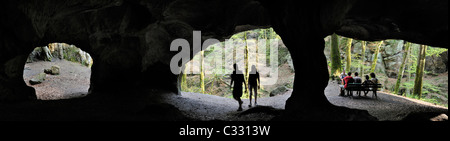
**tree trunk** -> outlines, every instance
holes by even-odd
[[[258,66],[259,58],[258,48],[259,38],[257,38],[255,42],[255,53],[254,51],[255,55],[255,67],[258,68],[259,64]]]
[[[204,80],[204,66],[203,68],[204,62],[204,51],[201,51],[201,55],[200,60],[201,58],[200,63],[200,77],[201,87],[201,91],[204,95],[205,91]]]
[[[408,56],[410,45],[410,43],[405,41],[404,47],[405,47],[403,52],[404,54],[403,53],[403,58],[402,63],[397,74],[398,75],[397,78],[396,84],[394,88],[394,93],[397,94],[398,94],[399,89],[401,82],[402,76],[403,78],[404,71]]]
[[[413,48],[411,47],[412,45],[410,42],[410,46],[408,58],[407,60],[408,60],[407,64],[408,62],[408,68],[407,66],[408,72],[407,82],[408,81],[410,81],[411,77],[411,72],[412,58],[412,52]]]
[[[340,73],[342,73],[341,68],[341,61],[339,47],[339,40],[338,35],[334,34],[333,34],[331,38],[331,74],[333,78],[339,76]]]
[[[248,63],[249,53],[247,39],[247,32],[244,32],[244,34],[245,47],[244,52],[245,50],[244,54],[244,78],[246,83],[244,84],[248,84],[249,70],[248,68],[249,62]],[[244,94],[244,96],[249,96],[248,91],[245,91]]]
[[[268,49],[267,45],[268,47],[267,42],[267,32],[266,34],[267,30],[268,29],[263,29],[263,31],[264,35],[263,33],[264,40],[266,43],[264,49],[266,49],[266,50],[262,52],[267,52],[267,47]],[[262,85],[260,85],[260,89],[263,90],[264,90],[264,86]],[[257,65],[259,61],[258,60],[257,58]],[[257,51],[258,53],[259,56],[259,51]],[[267,61],[262,61],[265,62]],[[264,55],[266,55],[265,53]]]
[[[187,75],[186,71],[183,71],[182,74],[181,88],[185,88],[189,87],[187,86],[187,82],[186,79]],[[183,69],[185,70],[188,68]]]
[[[351,70],[351,48],[353,39],[351,38],[347,38],[346,47],[347,51],[346,49],[346,56],[347,54],[346,61],[346,68],[347,72],[350,72]]]
[[[375,54],[374,52],[375,55],[372,61],[371,70],[370,68],[370,73],[374,73],[375,71],[376,66],[378,58],[379,51],[382,43],[384,42],[382,41],[380,41],[378,45],[376,47]]]
[[[423,83],[422,78],[423,80],[423,74],[425,66],[425,61],[427,46],[423,45],[421,45],[417,65],[416,71],[416,75],[415,79],[413,95],[418,96],[418,99],[420,99],[422,94],[422,89]]]
[[[363,65],[364,67],[365,57],[366,43],[366,41],[362,41],[361,44],[362,44],[361,59],[360,73],[361,75],[359,76],[364,77],[364,69]]]

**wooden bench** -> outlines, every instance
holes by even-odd
[[[357,91],[358,92],[358,96],[360,96],[361,92],[360,94],[361,91],[364,92],[365,95],[367,95],[367,93],[371,91],[373,92],[372,97],[376,97],[377,99],[377,92],[378,88],[382,88],[382,85],[380,84],[368,84],[354,83],[350,83],[346,86],[348,87],[344,90],[346,90],[350,92],[350,96],[353,96],[353,91]],[[343,93],[345,94],[343,87],[343,84],[341,87],[341,93]]]

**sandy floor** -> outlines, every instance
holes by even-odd
[[[60,60],[52,62],[38,61],[40,62],[27,63],[25,66],[24,73],[23,77],[28,86],[34,87],[36,91],[37,98],[43,100],[48,100],[67,99],[85,96],[88,92],[90,81],[90,76],[91,72],[90,68],[81,65],[81,64],[68,61],[64,60]],[[51,75],[47,74],[46,79],[43,83],[35,85],[30,85],[29,81],[34,76],[44,71],[44,69],[51,68],[52,65],[56,65],[60,66],[60,75]]]

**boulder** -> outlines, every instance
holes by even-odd
[[[59,75],[60,73],[60,67],[57,65],[53,65],[50,69],[46,69],[43,71],[47,74],[55,75]]]
[[[272,91],[270,93],[270,97],[272,97],[283,93],[287,91],[288,91],[286,87],[285,86],[281,86],[279,87],[278,87]]]
[[[46,78],[46,74],[45,73],[41,73],[37,75],[32,78],[29,82],[31,85],[34,85],[42,83],[45,79]]]
[[[448,71],[447,62],[448,64],[448,52],[444,52],[437,56],[428,56],[426,57],[425,66],[425,70],[434,73],[443,73],[447,71]]]
[[[39,57],[42,51],[42,48],[38,47],[36,47],[29,55],[27,59],[27,63],[31,63],[39,60]]]

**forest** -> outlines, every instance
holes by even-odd
[[[413,98],[448,107],[448,53],[447,49],[422,45],[400,40],[366,41],[348,38],[334,34],[325,38],[325,46],[324,53],[327,58],[328,68],[330,76],[330,81],[338,81],[338,76],[343,72],[358,72],[362,78],[370,73],[374,72],[382,85],[383,85],[382,92]],[[292,60],[288,50],[280,38],[271,27],[266,29],[256,29],[238,33],[229,38],[234,40],[233,44],[244,46],[244,57],[237,57],[234,55],[233,60],[227,60],[226,56],[221,56],[225,62],[243,59],[244,67],[239,69],[244,72],[245,79],[247,80],[251,65],[262,65],[260,72],[265,72],[271,66],[270,57],[263,57],[271,55],[270,46],[276,43],[277,51],[277,67],[278,79],[272,85],[262,85],[258,93],[258,97],[268,97],[285,92],[293,88],[293,84],[295,71],[292,65]],[[216,72],[223,72],[226,67],[211,67],[217,57],[207,57],[217,52],[226,42],[210,45],[209,49],[202,51],[196,55],[193,60],[200,60],[199,63],[188,62],[187,66],[192,65],[200,68],[200,74],[181,74],[181,90],[185,92],[201,93],[206,94],[222,96],[231,98],[230,79],[230,75]],[[269,74],[265,75],[261,75],[261,81],[274,81],[269,79]],[[236,53],[234,47],[223,51]],[[242,98],[248,98],[248,93],[244,92]],[[257,42],[266,40],[266,44],[262,45]],[[270,39],[277,39],[277,42],[269,42]],[[266,50],[262,54],[260,50]]]

